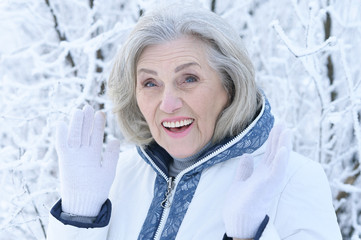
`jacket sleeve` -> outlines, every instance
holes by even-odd
[[[260,240],[305,240],[318,240],[322,239],[335,240],[340,240],[342,239],[339,227],[337,221],[335,211],[332,204],[332,197],[328,181],[321,165],[311,160],[305,158],[297,154],[293,154],[293,157],[299,158],[303,158],[302,164],[290,171],[289,176],[280,197],[276,208],[274,209],[273,216],[263,232]]]
[[[66,240],[79,240],[83,239],[96,240],[103,240],[107,238],[108,227],[110,219],[111,209],[111,204],[109,200],[105,202],[99,214],[93,223],[88,223],[66,220],[61,218],[61,200],[59,200],[54,206],[51,211],[49,218],[47,233],[47,240],[55,240],[59,239]]]

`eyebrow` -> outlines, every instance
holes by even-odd
[[[158,75],[156,71],[143,68],[142,68],[137,71],[138,73],[138,74],[142,72],[150,74],[157,76]]]
[[[176,67],[174,72],[176,73],[190,66],[196,65],[197,66],[201,67],[198,63],[194,62],[188,62],[190,63],[186,63],[181,65],[177,67]],[[150,74],[157,76],[158,75],[156,71],[148,69],[142,68],[137,71],[138,73],[138,74],[142,72]]]
[[[191,63],[186,63],[181,65],[177,67],[176,66],[175,73],[180,71],[188,67],[193,65],[197,65],[197,66],[201,67],[198,63],[194,62],[189,62]]]

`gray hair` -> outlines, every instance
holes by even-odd
[[[153,141],[149,128],[137,104],[136,97],[136,67],[140,56],[145,48],[151,45],[160,44],[177,39],[183,36],[191,36],[200,40],[205,44],[210,66],[218,72],[229,97],[229,103],[219,116],[215,128],[212,141],[216,143],[225,137],[234,136],[241,132],[253,119],[261,103],[261,94],[256,86],[253,65],[239,36],[221,17],[208,10],[181,5],[171,5],[167,7],[152,11],[141,17],[116,58],[108,83],[108,93],[114,104],[114,112],[117,116],[123,135],[130,141],[139,145],[146,145]]]

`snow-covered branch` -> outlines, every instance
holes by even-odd
[[[337,41],[336,37],[333,36],[329,38],[325,41],[316,46],[304,48],[299,46],[297,46],[288,38],[277,20],[271,22],[271,25],[283,42],[287,47],[292,54],[296,57],[303,57],[315,54],[320,52],[326,50],[327,47],[335,45]]]
[[[108,113],[106,135],[122,138],[115,119],[111,112],[112,107],[104,93],[105,82],[111,70],[113,58],[141,14],[159,2],[155,0],[115,0],[93,1],[44,0],[34,1],[16,0],[0,2],[0,31],[7,34],[0,34],[0,185],[0,239],[14,240],[19,239],[45,239],[44,233],[47,223],[49,209],[57,199],[58,177],[57,157],[54,146],[54,129],[57,121],[68,117],[72,110],[87,103]],[[359,61],[361,40],[358,36],[361,31],[361,5],[358,0],[339,1],[325,0],[314,1],[278,0],[260,1],[256,0],[238,1],[195,0],[193,4],[211,8],[229,22],[243,39],[255,66],[257,83],[265,92],[272,105],[272,110],[277,120],[284,120],[294,132],[294,150],[322,164],[330,182],[336,210],[344,239],[361,238],[361,177],[361,83]]]

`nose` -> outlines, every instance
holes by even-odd
[[[166,92],[164,92],[161,104],[160,105],[160,110],[161,110],[167,113],[174,113],[174,112],[182,107],[182,101],[174,92],[168,91]]]

